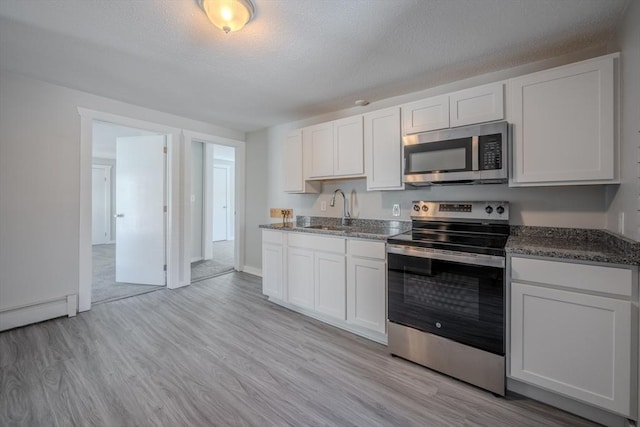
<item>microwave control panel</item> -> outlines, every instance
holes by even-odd
[[[479,150],[479,170],[497,170],[502,168],[503,155],[502,150],[502,141],[501,134],[494,134],[492,135],[485,135],[479,136],[478,142]]]

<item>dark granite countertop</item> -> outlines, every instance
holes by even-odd
[[[640,265],[640,243],[608,231],[602,230],[543,227],[512,226],[511,235],[508,240],[505,249],[508,254],[519,254],[607,263],[631,265]]]
[[[259,226],[260,228],[277,230],[318,234],[340,237],[357,238],[386,241],[387,237],[395,235],[411,229],[411,221],[405,221],[377,220],[365,219],[351,219],[348,225],[343,226],[340,218],[322,217],[298,216],[295,223],[282,223],[264,224]],[[317,228],[309,228],[310,226],[325,227],[329,227],[327,229]]]

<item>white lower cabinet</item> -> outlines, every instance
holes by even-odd
[[[617,282],[630,270],[624,269],[546,260],[512,257],[510,341],[510,377],[613,412],[629,418],[636,418],[637,385],[632,376],[637,359],[637,342],[633,337],[638,335],[635,313],[637,293],[631,289],[637,286],[637,278],[634,284],[631,273],[627,276],[632,283],[615,283],[607,278],[615,278]],[[616,291],[611,297],[593,293],[589,288],[593,287],[594,278],[600,278],[600,293],[605,293],[610,287]],[[554,271],[570,272],[571,275],[553,276]],[[575,288],[578,283],[585,283],[586,290]],[[536,282],[541,276],[548,279],[545,283]],[[621,289],[629,289],[629,295],[621,295]]]
[[[288,273],[287,281],[288,293],[288,302],[302,308],[313,310],[324,315],[344,320],[346,315],[345,300],[346,296],[345,263],[345,238],[317,236],[306,233],[289,233],[287,253]]]
[[[386,242],[321,236],[304,233],[263,230],[263,292],[272,301],[368,338],[386,344]]]
[[[315,286],[315,310],[320,313],[342,320],[346,319],[345,264],[346,264],[344,252],[340,254],[317,252],[314,256]]]
[[[347,314],[347,322],[384,334],[386,330],[386,263],[384,259],[370,259],[352,256],[349,260],[347,287],[347,297],[348,301]]]
[[[309,309],[314,309],[314,254],[313,250],[293,247],[287,249],[287,267],[288,301],[298,306]]]
[[[262,276],[263,294],[279,299],[284,299],[284,269],[283,246],[283,233],[278,231],[263,230],[262,261]]]

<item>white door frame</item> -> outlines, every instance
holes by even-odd
[[[96,164],[92,164],[92,168],[103,169],[108,186],[106,191],[105,198],[106,209],[109,211],[106,214],[106,233],[108,233],[107,239],[106,243],[111,243],[113,239],[113,234],[111,226],[112,210],[113,212],[112,205],[111,195],[112,187],[112,165]],[[92,240],[92,246],[93,244],[93,238]]]
[[[190,284],[190,271],[184,269],[185,255],[185,242],[190,233],[183,227],[191,225],[184,219],[186,203],[189,199],[180,183],[189,184],[190,180],[185,175],[184,168],[180,168],[180,162],[184,152],[184,146],[181,129],[84,108],[78,107],[78,112],[81,118],[80,155],[80,200],[79,223],[79,272],[78,311],[91,310],[92,263],[91,226],[91,195],[92,145],[92,127],[95,120],[167,134],[167,166],[166,170],[167,182],[167,218],[166,241],[167,273],[167,288],[176,288]]]
[[[205,154],[210,143],[211,144],[229,146],[235,148],[235,181],[234,192],[235,210],[234,233],[234,268],[238,271],[243,271],[244,265],[245,210],[245,173],[246,151],[246,142],[197,132],[184,130],[184,138],[185,160],[187,172],[186,176],[190,177],[191,171],[191,145],[192,141],[207,143],[205,146]],[[184,215],[185,225],[187,232],[185,248],[191,248],[191,215]],[[183,266],[190,279],[190,260],[185,258]],[[187,178],[185,188],[186,194],[191,194],[191,180]],[[186,212],[190,212],[187,208]]]

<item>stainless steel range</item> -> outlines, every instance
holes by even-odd
[[[505,393],[505,246],[509,233],[509,207],[507,202],[430,202],[416,201],[412,207],[412,231],[388,238],[388,345],[391,353],[423,365],[501,395]]]

